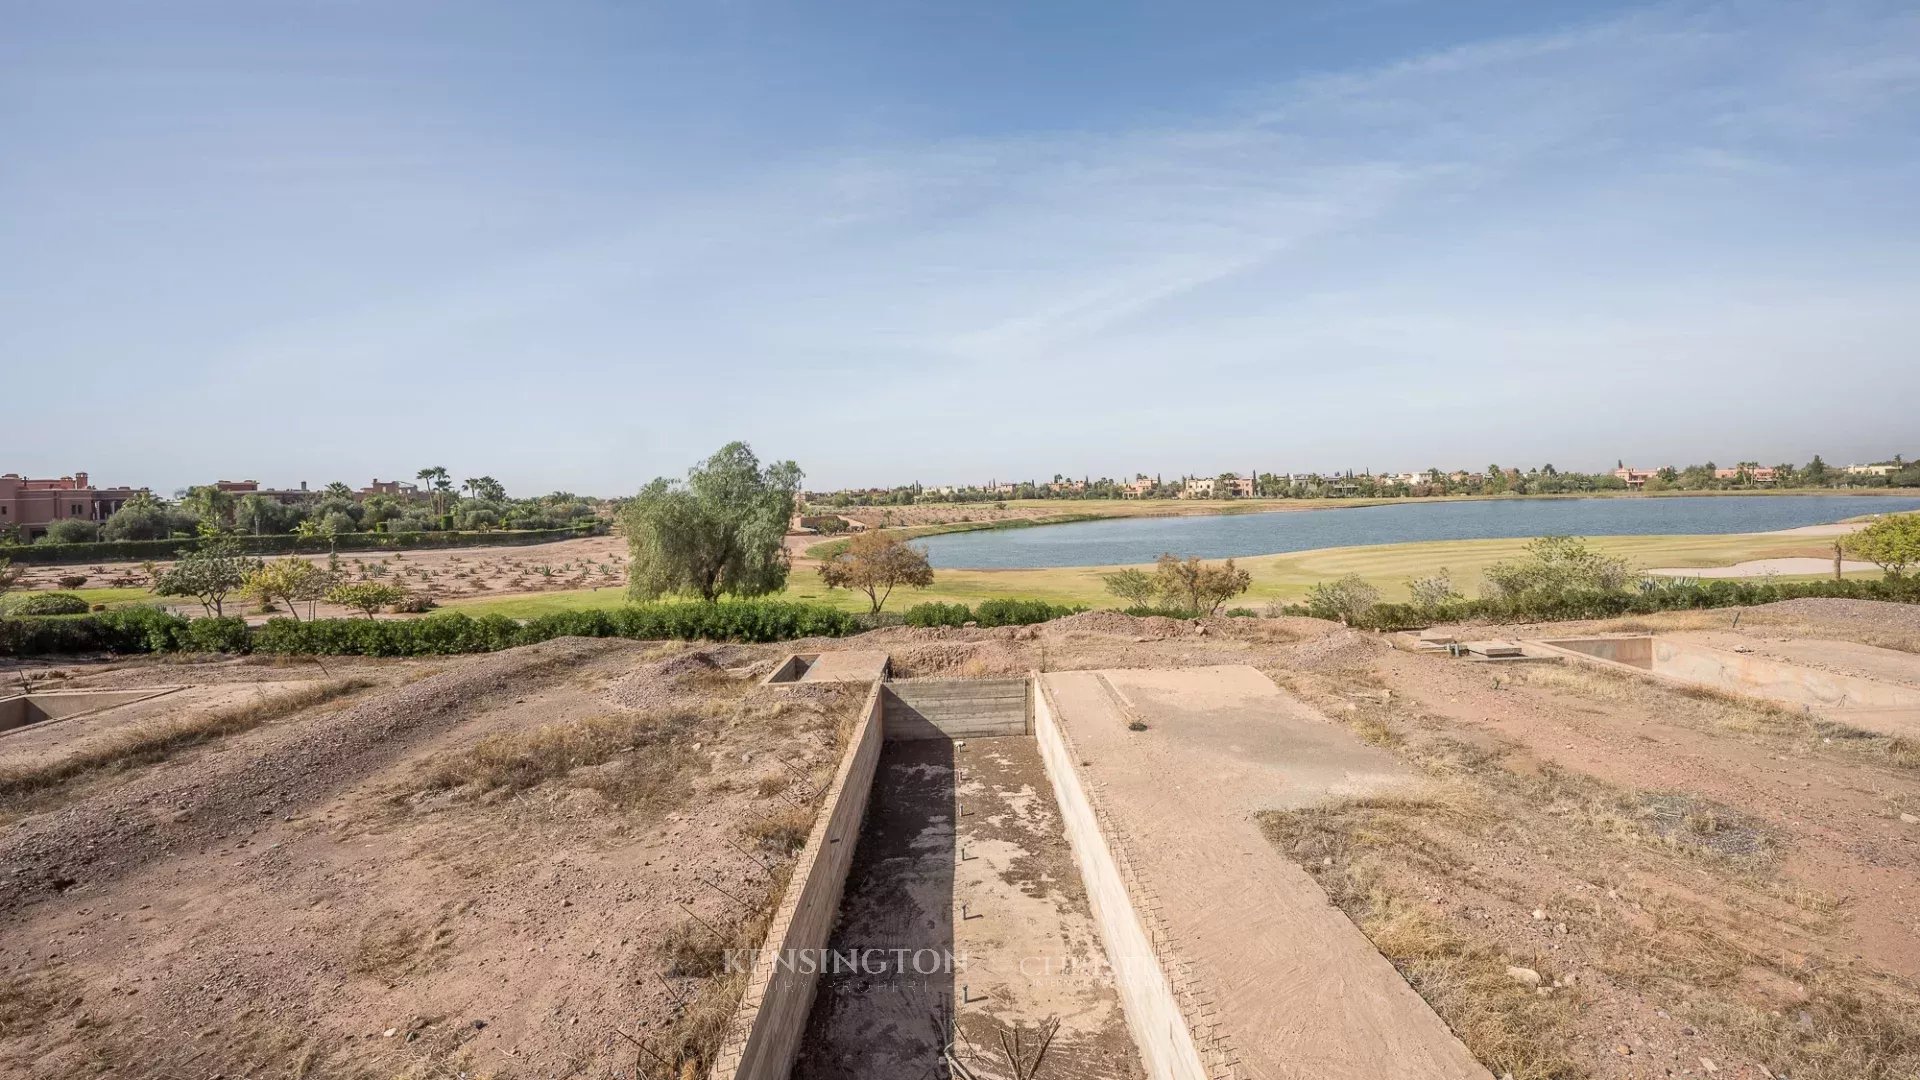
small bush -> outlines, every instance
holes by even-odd
[[[237,616],[196,618],[188,622],[180,639],[181,647],[189,651],[245,654],[250,648],[249,630],[245,620]]]
[[[910,606],[903,614],[906,624],[915,627],[960,627],[975,620],[971,609],[962,603],[927,602]]]
[[[1083,612],[1086,608],[1051,605],[1043,601],[994,598],[981,602],[974,610],[975,622],[984,627],[1027,625],[1041,623]]]
[[[18,616],[45,616],[82,614],[90,611],[90,605],[84,598],[70,593],[44,592],[31,594],[13,602],[9,608],[9,613]]]
[[[1380,591],[1356,574],[1349,574],[1336,581],[1317,583],[1309,589],[1306,600],[1309,613],[1315,617],[1359,625],[1364,616],[1380,602]]]
[[[76,574],[63,575],[56,579],[62,589],[76,590],[84,586],[90,580],[88,576]]]

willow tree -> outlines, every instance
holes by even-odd
[[[796,504],[802,472],[793,461],[774,462],[763,467],[746,443],[731,442],[691,471],[685,482],[659,478],[648,484],[623,508],[621,520],[630,545],[629,594],[637,600],[654,600],[669,594],[692,595],[710,601],[721,595],[756,596],[784,589],[791,563],[783,541]]]

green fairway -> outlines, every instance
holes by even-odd
[[[1380,588],[1389,601],[1406,598],[1406,580],[1447,569],[1458,592],[1475,596],[1485,567],[1520,555],[1528,541],[1523,539],[1424,542],[1329,549],[1244,558],[1235,562],[1252,573],[1252,589],[1235,604],[1299,600],[1313,584],[1355,573]],[[1105,591],[1099,577],[1117,567],[1003,570],[939,569],[931,589],[896,591],[886,607],[894,612],[920,602],[933,600],[973,604],[988,598],[1031,598],[1058,604],[1097,607],[1117,606],[1117,600]],[[1635,568],[1723,566],[1756,559],[1796,556],[1824,558],[1831,554],[1831,543],[1824,538],[1762,533],[1694,536],[1638,536],[1589,538],[1593,549],[1627,558]],[[525,618],[556,611],[616,607],[626,602],[623,589],[599,589],[452,602],[448,607],[473,614],[496,613]],[[825,603],[848,610],[866,611],[865,595],[825,588],[809,565],[796,566],[784,596],[790,599]]]

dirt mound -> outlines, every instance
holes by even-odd
[[[611,701],[622,708],[640,710],[658,708],[669,704],[678,696],[677,691],[694,680],[732,678],[727,668],[754,658],[736,648],[723,646],[715,648],[693,648],[644,665],[613,682],[605,691]]]
[[[1800,598],[1756,606],[1749,611],[1819,621],[1826,621],[1891,630],[1920,632],[1920,606],[1882,601],[1832,598]]]
[[[1313,671],[1362,668],[1370,666],[1383,654],[1391,651],[1391,646],[1380,637],[1340,627],[1325,635],[1284,647],[1279,651],[1285,665],[1304,670]]]
[[[1192,633],[1196,620],[1183,620],[1160,616],[1134,617],[1117,611],[1106,610],[1085,612],[1052,621],[1042,625],[1041,629],[1049,635],[1084,634],[1147,637],[1157,639]]]
[[[491,698],[523,694],[532,683],[629,644],[595,639],[563,638],[470,660],[458,667],[293,726],[269,726],[210,748],[191,768],[149,771],[81,803],[26,821],[0,839],[0,862],[12,871],[0,879],[0,910],[15,908],[61,891],[117,876],[168,851],[211,842],[248,823],[291,810],[330,793],[405,750],[412,741],[456,724]]]
[[[995,639],[984,641],[960,641],[895,647],[889,650],[893,674],[899,678],[1022,676],[1034,666],[1026,651],[1003,640]]]

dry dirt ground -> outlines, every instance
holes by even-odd
[[[626,582],[627,543],[622,537],[601,536],[534,545],[339,553],[338,567],[352,580],[381,580],[437,602],[481,596],[492,597],[578,589],[624,589]],[[166,570],[172,562],[160,561],[150,569],[142,563],[109,563],[80,566],[23,566],[19,589],[56,589],[62,575],[86,576],[85,587],[149,587],[153,570]],[[201,614],[197,602],[155,599],[166,607],[188,614]],[[320,603],[315,612],[324,618],[358,614],[340,606]],[[252,605],[236,597],[231,600],[229,614],[253,614]],[[329,563],[327,555],[300,556],[323,567]]]
[[[428,661],[10,665],[0,677],[51,686],[188,685],[225,696],[140,719],[81,718],[0,744],[0,1075],[172,1077],[670,1076],[651,1054],[698,1056],[738,992],[738,979],[715,966],[720,946],[751,945],[861,694],[860,688],[755,688],[783,653],[835,644],[738,647],[562,640],[489,656]],[[1561,665],[1491,666],[1395,651],[1384,638],[1297,619],[1165,620],[1097,611],[1029,629],[877,631],[840,646],[888,650],[897,676],[1003,676],[1041,670],[1248,664],[1434,781],[1419,799],[1373,798],[1263,816],[1267,837],[1315,880],[1497,1077],[1913,1078],[1920,1065],[1920,748],[1739,701]],[[1758,649],[1814,638],[1920,653],[1920,609],[1860,602],[1798,601],[1745,611],[1690,614],[1552,630],[1669,629],[1744,636]]]

